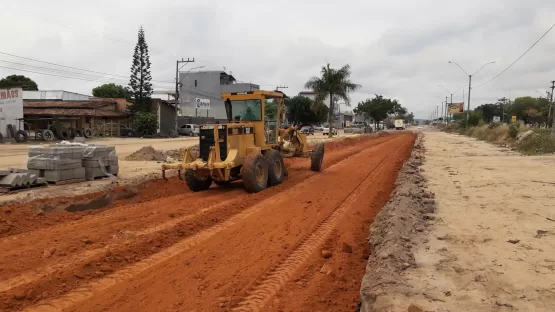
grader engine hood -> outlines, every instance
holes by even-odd
[[[210,153],[210,148],[216,144],[214,136],[214,129],[217,128],[220,141],[219,145],[220,151],[220,155],[221,161],[225,160],[227,156],[227,125],[201,125],[199,132],[199,155],[202,160],[207,161]]]

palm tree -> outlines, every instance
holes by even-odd
[[[342,100],[349,105],[350,101],[349,93],[355,91],[361,87],[361,86],[350,81],[351,70],[348,64],[339,69],[330,68],[329,62],[327,65],[322,67],[321,73],[321,77],[312,76],[305,84],[305,88],[316,92],[317,94],[316,98],[314,102],[315,108],[322,105],[326,97],[329,97],[329,110],[328,121],[330,129],[329,133],[329,137],[332,138],[332,133],[331,129],[332,125],[334,109],[334,103],[338,100]]]

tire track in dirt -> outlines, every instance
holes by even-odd
[[[59,297],[45,302],[40,303],[36,306],[28,308],[24,311],[60,311],[93,296],[97,293],[101,292],[123,281],[132,279],[135,276],[151,268],[158,266],[171,258],[196,246],[224,230],[263,210],[267,205],[266,201],[271,201],[272,197],[267,197],[262,201],[221,223],[215,225],[181,241],[145,259],[128,266],[112,274],[98,280],[89,283]],[[322,178],[316,174],[313,174],[299,184],[310,184],[314,180]],[[332,168],[350,160],[349,156],[325,169]],[[392,136],[381,142],[372,146],[373,148],[396,138]]]
[[[241,312],[254,312],[261,311],[265,305],[281,288],[306,261],[313,252],[320,246],[321,246],[340,220],[343,215],[350,207],[360,194],[371,186],[376,175],[390,156],[397,153],[408,145],[404,144],[381,159],[379,163],[367,176],[327,218],[323,220],[313,232],[302,240],[295,250],[285,260],[269,272],[272,272],[262,279],[237,306],[231,310]]]
[[[88,249],[60,260],[37,267],[33,266],[31,270],[23,273],[12,272],[13,277],[5,277],[0,283],[0,292],[5,292],[17,287],[32,283],[70,267],[76,267],[81,263],[107,252],[111,249],[128,241],[124,238],[142,236],[157,233],[174,227],[185,221],[190,220],[200,216],[204,213],[241,202],[243,198],[235,198],[221,202],[216,198],[208,196],[209,200],[217,203],[201,209],[191,215],[187,215],[141,230],[121,230],[109,236],[118,236],[118,243],[113,242],[109,239],[107,245],[100,248]],[[74,233],[78,228],[98,227],[104,219],[121,217],[121,215],[133,213],[133,208],[142,208],[150,203],[146,203],[130,204],[131,208],[123,207],[116,212],[108,211],[104,214],[82,220],[56,225],[50,228],[42,229],[29,233],[15,235],[19,238],[25,238],[28,242],[19,242],[37,249],[41,250],[51,243],[42,240],[48,230],[58,237],[57,231],[61,232],[63,227],[71,227],[66,232]],[[168,198],[157,199],[151,203],[181,200],[195,196],[192,206],[197,206],[196,202],[206,201],[206,194],[194,193],[187,193],[183,195],[174,195]],[[315,175],[306,169],[305,163],[295,163],[291,166],[293,171],[305,169],[303,173],[296,173],[293,182],[302,181],[305,177]],[[336,151],[340,154],[332,158],[332,163],[336,162],[341,159],[345,160],[359,152],[363,148],[359,147],[349,151]],[[384,140],[367,141],[363,146],[378,146],[393,138],[389,137]],[[224,192],[237,191],[241,192],[242,196],[248,196],[241,191],[225,187],[211,190],[218,191],[218,195]],[[33,236],[37,237],[38,241],[30,241]],[[21,250],[17,250],[17,255],[22,256]],[[293,183],[286,188],[294,187]],[[137,214],[138,219],[144,217]],[[7,243],[9,237],[2,242]],[[77,242],[69,241],[70,245]],[[58,250],[64,249],[58,245]],[[164,208],[158,205],[157,209]],[[41,244],[45,247],[40,248]],[[79,241],[79,237],[75,239]]]
[[[107,248],[101,248],[96,250],[86,250],[81,254],[74,256],[70,260],[59,263],[59,258],[53,260],[54,264],[51,266],[47,264],[41,268],[33,270],[36,275],[30,274],[3,281],[2,290],[6,290],[41,280],[48,284],[48,280],[45,276],[60,273],[61,270],[76,267],[78,263],[82,263],[86,258],[94,258],[100,253],[105,252]],[[325,168],[330,168],[330,163],[335,164],[339,162],[344,161],[355,155],[365,148],[374,147],[385,143],[394,138],[393,136],[389,137],[373,138],[369,140],[356,140],[356,142],[362,144],[355,146],[345,146],[345,150],[333,150],[327,154],[327,158],[325,164]],[[305,169],[302,172],[301,168],[307,167],[308,160],[302,161],[294,161],[289,168],[300,171],[295,173],[293,180],[289,179],[288,183],[267,190],[258,194],[262,195],[261,200],[265,197],[269,197],[292,187],[297,183],[307,179],[316,174]],[[134,234],[147,237],[152,234],[179,225],[179,221],[185,221],[193,217],[186,217],[177,221],[171,219],[167,225],[162,224],[156,225],[152,228],[147,228]],[[242,189],[231,189],[237,193],[245,194]],[[242,202],[244,198],[236,198],[230,201]],[[149,202],[139,204],[147,209]],[[160,201],[154,199],[151,204]],[[85,224],[80,224],[82,228],[86,228]],[[211,210],[204,207],[204,212]],[[171,197],[176,197],[180,195],[175,195]],[[58,274],[58,283],[60,277]],[[38,287],[44,290],[44,287]],[[8,296],[3,298],[11,298]],[[52,228],[57,228],[57,225]],[[131,206],[135,204],[128,204]],[[217,208],[211,207],[215,210]]]

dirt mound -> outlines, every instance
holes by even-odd
[[[159,151],[155,149],[151,146],[145,146],[133,153],[124,158],[126,159],[124,160],[133,161],[163,161],[167,158],[166,157],[163,152]]]
[[[425,190],[423,185],[426,179],[421,176],[419,167],[422,163],[424,149],[419,136],[416,142],[410,160],[405,164],[396,181],[397,186],[389,202],[378,215],[370,229],[369,247],[371,251],[366,268],[366,272],[361,285],[361,312],[380,311],[388,310],[391,299],[397,293],[409,294],[413,291],[402,278],[402,273],[405,269],[415,266],[415,261],[413,248],[416,241],[422,239],[418,234],[426,229],[428,220],[435,217],[430,215],[435,212],[434,194]]]
[[[165,151],[163,153],[168,157],[170,157],[175,160],[183,160],[184,153],[187,148],[180,148],[182,149],[177,149]],[[199,156],[199,144],[190,147],[191,150],[192,148],[192,153],[194,157],[198,158]]]

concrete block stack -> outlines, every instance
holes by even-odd
[[[89,144],[85,149],[82,160],[83,167],[85,168],[85,175],[87,180],[93,180],[97,178],[106,177],[113,175],[114,176],[118,175],[119,171],[118,158],[116,154],[115,147],[102,145],[93,145]]]
[[[37,174],[33,170],[15,169],[13,168],[8,170],[0,170],[0,188],[7,189],[14,189],[28,187],[36,186],[45,184],[45,178],[39,178]]]
[[[82,157],[85,150],[85,145],[63,144],[52,144],[44,146],[31,146],[29,149],[29,159],[27,163],[28,169],[37,173],[38,177],[44,178],[48,182],[54,183],[68,180],[85,179],[85,169],[82,164]]]

